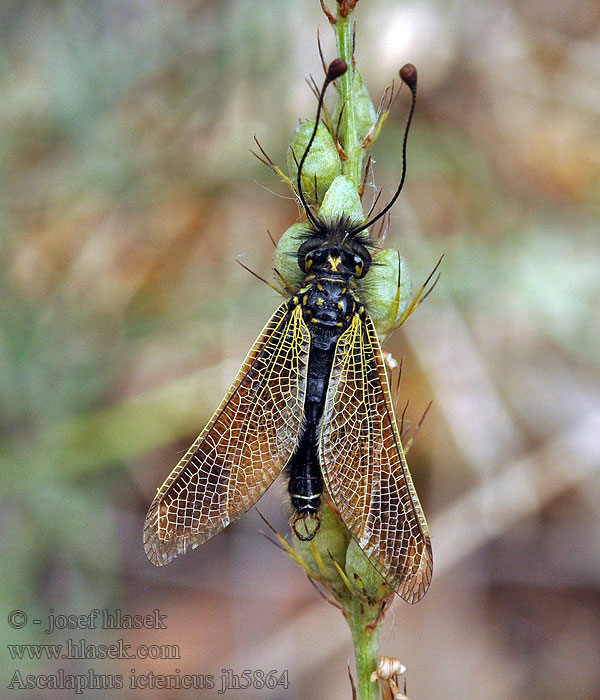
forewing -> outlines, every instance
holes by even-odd
[[[257,501],[285,466],[295,449],[301,431],[306,384],[310,336],[299,307],[291,309],[284,303],[278,309],[263,330],[243,364],[228,393],[206,427],[160,488],[147,514],[144,530],[145,551],[151,562],[158,566],[166,564],[189,547],[193,548],[205,542],[246,511]]]
[[[325,483],[344,523],[372,563],[396,592],[407,602],[417,602],[425,593],[432,577],[432,552],[429,531],[405,459],[396,422],[380,346],[370,317],[356,314],[349,327],[338,340],[334,357],[321,427],[320,456]]]

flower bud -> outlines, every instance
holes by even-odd
[[[377,333],[382,342],[395,329],[400,318],[409,305],[411,298],[411,279],[405,260],[397,251],[389,249],[382,249],[374,252],[372,265],[363,283],[362,290]]]
[[[355,110],[355,116],[354,121],[356,137],[359,143],[363,141],[375,123],[377,115],[374,107],[359,71],[354,68],[353,77],[352,92],[354,100]],[[332,118],[333,123],[337,125],[342,105],[340,100],[338,100]],[[345,121],[342,119],[339,136],[342,144],[345,142]]]
[[[348,177],[341,175],[334,179],[324,198],[321,206],[319,212],[320,217],[329,220],[333,220],[343,217],[347,217],[354,222],[361,222],[365,219],[360,198],[357,192],[356,187]]]
[[[305,199],[309,203],[320,203],[332,182],[342,171],[342,165],[332,136],[323,124],[319,124],[315,138],[303,164],[302,173],[302,186]],[[307,120],[300,123],[296,128],[288,149],[287,160],[288,172],[294,184],[296,183],[298,167],[310,140],[314,127],[314,120]],[[317,191],[315,195],[315,178]]]
[[[354,539],[349,544],[347,549],[345,569],[347,577],[357,592],[358,596],[366,596],[370,605],[375,606],[393,593],[392,589],[388,586],[384,579],[371,563],[366,555]]]
[[[304,280],[305,274],[300,268],[298,262],[297,253],[300,246],[306,237],[307,228],[307,224],[301,224],[297,223],[289,227],[281,237],[277,245],[274,256],[274,266],[290,287],[297,289],[302,286]],[[281,283],[280,279],[276,280]]]
[[[347,549],[351,536],[335,511],[324,499],[319,510],[320,525],[317,532],[311,541],[304,541],[299,539],[292,528],[292,541],[294,549],[299,556],[314,574],[314,578],[320,582],[336,596],[347,592],[345,585],[334,562],[344,571]]]

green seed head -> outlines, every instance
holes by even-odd
[[[334,179],[342,173],[342,166],[337,149],[332,137],[327,129],[323,124],[319,124],[315,138],[302,168],[302,185],[305,198],[308,203],[320,203]],[[289,146],[287,156],[288,172],[292,181],[296,184],[298,167],[307,147],[314,128],[315,120],[307,120],[302,122],[297,126]],[[315,194],[315,177],[317,190]]]
[[[334,179],[326,193],[319,211],[319,216],[324,219],[333,220],[343,217],[347,217],[352,221],[360,222],[364,220],[364,215],[360,198],[357,192],[356,187],[349,178],[343,175],[340,175]]]
[[[311,541],[301,541],[292,530],[292,544],[296,553],[310,570],[313,577],[329,590],[339,599],[348,593],[347,588],[340,574],[344,570],[348,545],[351,539],[348,530],[343,524],[338,515],[324,500],[319,510],[320,524],[318,531]]]
[[[384,578],[379,574],[355,540],[352,540],[347,547],[345,569],[348,579],[355,589],[358,596],[364,596],[368,601],[370,605],[375,606],[394,592],[391,589],[386,583]]]
[[[376,120],[376,111],[370,98],[366,87],[360,73],[355,67],[353,77],[352,92],[354,97],[355,115],[354,125],[356,137],[359,143],[363,141],[373,126]],[[332,123],[337,124],[342,106],[341,100],[338,100],[332,118]],[[343,146],[346,140],[346,135],[345,131],[346,127],[344,120],[342,119],[339,137]]]
[[[410,303],[411,297],[411,283],[410,274],[404,259],[397,251],[389,249],[380,249],[373,254],[373,262],[361,286],[361,290],[364,294],[368,309],[379,337],[383,341],[395,329],[400,318]]]
[[[283,234],[277,245],[274,256],[274,266],[290,287],[297,290],[302,284],[304,280],[305,274],[300,268],[297,261],[297,253],[300,246],[306,235],[307,228],[306,224],[293,224]],[[277,283],[282,284],[281,279],[277,278]]]

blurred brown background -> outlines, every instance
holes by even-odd
[[[266,228],[277,238],[299,215],[289,190],[248,153],[254,133],[275,161],[284,163],[286,143],[299,117],[312,117],[315,102],[303,78],[322,74],[315,42],[319,25],[327,58],[335,56],[332,34],[316,0],[282,1],[5,0],[0,7],[0,227],[1,519],[1,698],[74,698],[73,691],[6,690],[14,672],[123,674],[124,690],[86,692],[80,697],[329,700],[351,698],[345,666],[353,651],[341,614],[321,600],[294,563],[258,534],[265,528],[254,511],[196,552],[156,570],[146,561],[141,544],[142,518],[157,487],[211,414],[278,298],[235,263],[236,256],[268,278],[272,247]],[[381,650],[408,665],[408,695],[414,700],[588,700],[600,698],[600,417],[598,331],[600,323],[600,6],[597,1],[361,0],[357,9],[357,60],[374,102],[407,60],[420,68],[419,104],[409,143],[409,173],[386,243],[405,254],[415,282],[421,282],[444,252],[441,283],[386,349],[405,357],[401,402],[410,397],[409,417],[415,422],[431,397],[435,403],[408,458],[433,535],[435,568],[432,589],[418,606],[396,602],[386,621]],[[6,644],[64,643],[67,638],[95,643],[178,644],[180,660],[12,660]],[[84,614],[95,608],[167,615],[168,630],[63,630],[44,635],[48,612]],[[375,148],[375,184],[390,193],[398,181],[407,96],[403,93]],[[289,670],[290,689],[217,692],[224,669]],[[214,674],[215,690],[129,690],[130,672]],[[274,486],[261,503],[262,512],[285,533],[287,507]],[[28,622],[21,630],[7,624],[10,610],[26,611]]]

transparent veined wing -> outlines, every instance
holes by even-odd
[[[417,602],[426,592],[432,577],[432,551],[428,528],[407,466],[393,409],[387,376],[379,342],[371,319],[366,314],[362,317],[355,313],[350,326],[337,341],[321,426],[320,457],[324,480],[328,491],[343,521],[371,562],[396,592],[408,603]]]
[[[301,431],[310,345],[310,334],[303,320],[300,307],[289,309],[286,302],[278,308],[257,339],[226,396],[208,424],[162,485],[149,509],[144,526],[144,547],[149,560],[157,566],[166,564],[189,547],[194,548],[208,540],[254,505],[286,465],[296,446]]]

